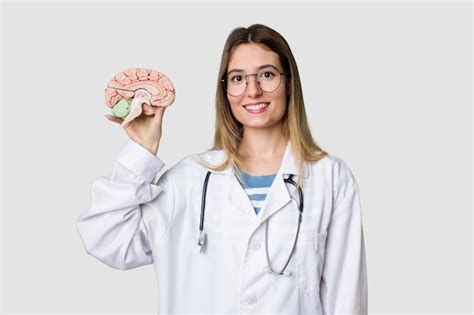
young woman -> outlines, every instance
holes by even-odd
[[[257,23],[247,28],[235,28],[228,37],[222,55],[216,94],[216,128],[213,148],[205,152],[188,156],[163,173],[155,184],[154,178],[165,165],[156,155],[162,132],[162,121],[165,108],[144,107],[144,114],[124,128],[130,140],[115,159],[111,177],[98,178],[92,185],[90,209],[78,218],[78,228],[87,252],[113,268],[125,270],[154,263],[158,288],[158,313],[279,313],[302,314],[367,314],[367,275],[359,191],[357,181],[343,160],[322,150],[313,140],[307,121],[297,65],[286,41],[277,31]],[[121,119],[108,115],[109,120],[120,123]]]

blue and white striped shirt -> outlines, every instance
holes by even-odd
[[[276,175],[276,174],[267,175],[259,176],[254,176],[238,170],[243,179],[245,183],[241,183],[251,202],[254,208],[256,214],[258,214],[265,201],[268,192]]]

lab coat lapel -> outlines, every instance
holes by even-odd
[[[280,170],[275,177],[274,181],[267,195],[264,205],[260,211],[258,223],[262,223],[276,212],[282,208],[289,202],[291,201],[291,197],[285,184],[283,175]]]
[[[227,198],[229,202],[236,210],[244,213],[249,216],[250,216],[251,220],[256,220],[256,215],[250,200],[248,196],[235,176],[232,169],[230,163],[227,167],[219,171],[208,169],[210,171],[214,174],[221,174],[226,175],[231,177],[230,187],[221,187],[227,191]],[[224,162],[226,158],[225,151],[223,150],[212,151],[206,159],[206,161],[214,165],[218,165]]]
[[[284,178],[287,178],[291,174],[295,175],[296,182],[297,169],[290,140],[287,145],[281,165],[267,196],[263,207],[256,216],[253,207],[246,193],[233,174],[230,164],[223,171],[216,171],[210,170],[211,172],[219,174],[225,174],[234,177],[233,183],[228,192],[227,198],[238,211],[241,211],[254,218],[257,226],[286,205],[292,199],[288,189],[292,187],[294,188],[289,190],[292,192],[296,191],[293,186],[284,182]],[[214,155],[209,159],[215,164],[221,164],[225,159],[225,154],[224,150],[214,151]],[[309,177],[309,167],[305,162],[303,169],[303,178]]]
[[[296,182],[297,169],[290,140],[288,141],[280,169],[276,176],[268,194],[265,204],[261,210],[259,223],[261,223],[281,209],[292,199],[292,196],[296,191],[293,185],[285,183],[284,179],[289,177],[291,174],[294,175],[294,179]],[[303,177],[305,178],[309,176],[309,169],[306,163],[303,166]]]

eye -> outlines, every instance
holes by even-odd
[[[238,83],[242,82],[243,78],[243,76],[239,74],[238,75],[234,75],[230,77],[230,81],[234,83]]]
[[[273,79],[271,78],[275,77],[275,73],[272,71],[268,70],[266,71],[262,71],[260,74],[260,78],[267,79]]]

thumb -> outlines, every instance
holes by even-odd
[[[162,108],[157,108],[159,109],[155,109],[154,114],[151,118],[150,116],[152,124],[156,126],[161,126],[163,121],[164,109]]]
[[[167,107],[160,107],[155,110],[154,120],[161,120],[164,114],[164,112],[166,108]]]

